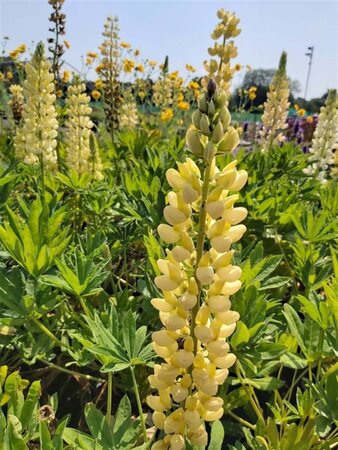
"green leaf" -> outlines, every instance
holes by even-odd
[[[30,421],[34,421],[35,418],[33,413],[36,408],[39,399],[41,394],[41,385],[40,381],[34,381],[30,387],[21,411],[20,420],[23,428],[28,427]]]
[[[39,422],[39,426],[40,444],[41,450],[54,450],[52,444],[51,437],[46,421],[41,421]]]
[[[26,445],[24,440],[20,435],[17,429],[16,428],[15,423],[16,417],[10,414],[9,413],[8,420],[8,425],[5,432],[4,437],[4,445],[3,450],[28,450],[28,447]]]
[[[289,329],[292,335],[296,338],[299,345],[304,353],[306,354],[306,348],[305,344],[303,340],[303,325],[297,313],[292,307],[291,305],[285,303],[284,307],[284,311],[283,313],[287,321]]]
[[[138,354],[134,354],[135,340],[136,327],[136,323],[135,318],[132,312],[129,310],[125,315],[122,325],[122,335],[125,348],[130,359],[131,359],[135,356]]]
[[[288,367],[292,369],[304,369],[307,365],[307,361],[299,356],[290,352],[287,352],[281,356],[280,361],[283,366]]]
[[[284,382],[276,378],[272,377],[264,377],[262,378],[257,378],[253,379],[245,378],[242,380],[244,385],[245,384],[250,385],[260,390],[267,391],[276,390],[280,388],[284,383]]]
[[[240,346],[248,342],[250,338],[250,334],[248,329],[244,323],[238,320],[237,324],[236,329],[231,339],[231,344],[232,348],[236,349]]]
[[[84,411],[87,424],[92,436],[97,439],[100,444],[104,448],[111,448],[113,441],[113,436],[106,419],[104,415],[97,409],[93,403],[88,403],[85,407],[85,411]]]
[[[219,420],[216,420],[212,425],[211,429],[210,444],[209,442],[208,450],[221,450],[224,438],[224,428],[222,424]]]

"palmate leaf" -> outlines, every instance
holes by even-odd
[[[28,215],[24,221],[7,207],[7,221],[0,228],[0,240],[13,259],[19,263],[23,268],[33,276],[37,277],[48,270],[54,264],[54,260],[65,248],[69,242],[68,229],[65,228],[60,231],[60,225],[65,215],[65,210],[61,208],[60,210],[50,213],[48,206],[42,207],[40,199],[36,199],[25,213]],[[22,208],[27,209],[24,203]]]

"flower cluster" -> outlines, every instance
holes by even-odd
[[[238,52],[233,40],[227,41],[231,38],[233,38],[239,35],[241,31],[238,27],[239,19],[232,13],[220,9],[217,13],[217,15],[220,20],[211,35],[211,38],[215,41],[214,46],[208,49],[208,52],[211,57],[210,61],[205,62],[204,65],[208,75],[204,80],[204,86],[210,78],[214,78],[220,88],[229,98],[230,92],[230,85],[232,77],[236,70],[236,67],[231,67],[231,59],[235,58]]]
[[[120,108],[120,128],[123,130],[133,130],[137,125],[139,120],[138,115],[137,105],[131,90],[127,90],[124,94],[123,98],[123,102]]]
[[[89,167],[90,149],[90,135],[93,122],[89,119],[92,111],[89,105],[90,97],[86,95],[86,85],[80,81],[79,77],[74,77],[72,84],[68,87],[66,103],[67,109],[67,118],[65,122],[65,132],[66,160],[68,168],[74,171],[80,175],[88,171]]]
[[[310,166],[306,170],[307,173],[312,173],[318,172],[319,178],[325,181],[327,168],[332,165],[331,175],[336,176],[338,171],[337,169],[338,133],[338,105],[337,90],[330,90],[324,106],[321,109],[319,114],[317,127],[314,133],[311,147],[309,151],[311,155],[309,159]]]
[[[99,47],[101,55],[100,63],[96,69],[100,79],[103,83],[103,92],[104,108],[107,128],[111,133],[119,128],[119,108],[121,100],[120,91],[120,82],[119,78],[121,70],[121,48],[119,38],[119,24],[117,16],[113,17],[109,16],[104,25],[104,33],[103,31],[104,40],[100,47]]]
[[[25,43],[24,45],[24,43],[22,44],[10,52],[9,55],[10,58],[15,61],[23,54],[25,53],[27,48]]]
[[[24,105],[24,102],[23,89],[20,85],[14,84],[9,87],[10,97],[10,99],[8,103],[11,109],[15,125],[16,124],[17,125],[21,122]]]
[[[167,171],[167,180],[173,190],[168,194],[168,204],[163,211],[167,223],[158,226],[158,232],[162,240],[171,246],[166,251],[166,257],[157,261],[160,274],[155,279],[155,284],[162,293],[161,297],[152,299],[152,304],[158,311],[163,328],[152,335],[154,349],[158,356],[164,359],[164,363],[155,365],[154,374],[149,377],[150,386],[157,391],[157,395],[150,395],[147,399],[148,405],[154,410],[153,421],[156,427],[163,431],[163,438],[153,445],[154,450],[180,450],[186,448],[186,438],[192,445],[206,446],[208,438],[204,422],[215,421],[223,415],[223,400],[217,396],[218,387],[223,384],[236,358],[230,351],[226,339],[235,329],[239,314],[231,309],[230,296],[240,289],[241,268],[231,263],[234,252],[230,246],[239,240],[247,229],[240,223],[247,215],[247,209],[233,206],[239,197],[237,193],[247,181],[247,174],[244,170],[236,171],[236,161],[232,161],[221,171],[216,167],[215,158],[217,153],[231,152],[237,145],[239,140],[237,132],[230,124],[231,117],[226,105],[226,93],[220,93],[214,80],[210,80],[206,89],[198,101],[199,108],[193,115],[193,123],[187,133],[187,144],[192,153],[201,161],[201,169],[190,157],[183,163],[177,163],[178,171],[172,168]]]
[[[15,138],[15,148],[16,156],[28,164],[35,164],[39,162],[50,169],[55,168],[57,164],[56,141],[58,125],[57,116],[54,104],[56,99],[54,92],[54,79],[53,75],[50,71],[51,66],[45,56],[43,43],[39,43],[34,54],[31,62],[26,65],[26,79],[24,83],[24,91],[25,103],[22,115],[22,125],[17,131]]]
[[[284,139],[283,132],[287,127],[286,121],[290,104],[288,100],[289,98],[289,94],[288,79],[286,73],[286,68],[287,56],[286,52],[282,52],[279,63],[279,67],[270,84],[267,96],[267,100],[264,104],[264,112],[262,118],[262,129],[260,133],[261,143],[263,151],[267,151],[274,145],[281,143]]]

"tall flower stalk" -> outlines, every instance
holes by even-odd
[[[26,65],[26,78],[24,82],[24,92],[25,102],[22,115],[21,125],[17,130],[15,138],[15,149],[16,157],[22,160],[27,164],[31,165],[40,164],[42,180],[42,187],[44,191],[44,184],[45,170],[53,170],[57,168],[57,152],[56,154],[58,122],[55,108],[54,79],[53,75],[50,71],[51,65],[46,58],[43,44],[39,43],[32,58],[31,62]]]
[[[66,131],[65,132],[65,141],[67,154],[66,161],[68,167],[80,175],[89,171],[90,167],[89,163],[91,154],[90,147],[90,137],[93,124],[90,118],[92,110],[89,105],[90,97],[86,95],[86,87],[77,75],[70,86],[68,86],[66,103],[67,109],[67,118],[65,122]]]
[[[52,55],[52,70],[57,87],[59,87],[61,80],[60,71],[62,64],[61,58],[65,52],[65,48],[64,43],[61,42],[61,36],[65,35],[65,24],[66,16],[62,11],[62,7],[65,1],[66,0],[48,0],[48,3],[53,7],[53,11],[48,20],[53,24],[49,31],[53,33],[53,37],[48,38],[48,43],[50,44],[49,49]]]
[[[108,17],[104,25],[104,30],[103,34],[104,40],[100,47],[101,58],[96,70],[103,85],[102,87],[103,93],[104,108],[106,120],[106,125],[109,132],[113,135],[115,130],[119,129],[119,109],[121,101],[121,90],[119,76],[120,78],[121,66],[121,56],[119,32],[119,25],[118,16],[113,17]]]
[[[317,127],[314,134],[310,150],[309,166],[306,170],[307,173],[313,174],[317,172],[320,179],[325,180],[329,166],[332,166],[331,173],[335,177],[338,173],[338,103],[337,92],[335,89],[329,91],[325,104],[321,109],[319,114]]]
[[[239,19],[232,13],[221,9],[217,11],[217,15],[220,20],[211,35],[211,38],[215,41],[213,47],[209,48],[208,52],[211,57],[210,61],[205,62],[204,65],[208,75],[204,78],[203,83],[205,86],[210,78],[213,78],[216,82],[220,90],[224,92],[229,98],[231,81],[236,68],[231,66],[231,60],[237,56],[238,52],[233,40],[228,40],[239,35],[242,29],[238,28]]]
[[[155,284],[162,293],[161,297],[152,299],[152,304],[158,311],[163,328],[152,335],[154,351],[165,361],[154,366],[154,374],[149,377],[150,386],[158,392],[147,397],[148,405],[154,410],[153,421],[156,427],[162,431],[163,437],[151,447],[156,450],[185,449],[187,440],[193,445],[206,447],[208,439],[205,423],[217,420],[223,415],[223,400],[217,396],[218,389],[224,382],[236,358],[230,351],[227,339],[235,329],[239,314],[231,309],[230,296],[240,289],[241,268],[231,263],[234,251],[230,246],[241,238],[247,228],[240,223],[247,215],[247,209],[233,206],[239,197],[237,193],[247,181],[247,173],[243,170],[238,171],[234,160],[221,171],[216,166],[216,155],[231,151],[237,146],[239,139],[237,131],[230,125],[231,117],[226,105],[227,95],[219,91],[214,80],[210,78],[207,88],[198,100],[198,109],[193,115],[192,124],[187,133],[187,145],[197,160],[197,165],[190,157],[183,163],[177,163],[178,171],[172,168],[167,171],[167,179],[173,190],[168,195],[168,204],[163,211],[167,224],[162,224],[157,228],[161,239],[171,246],[165,250],[166,257],[157,261],[161,274],[155,278]]]
[[[262,118],[262,122],[263,126],[260,134],[262,149],[263,151],[267,151],[274,145],[280,144],[284,140],[283,131],[288,127],[286,121],[290,104],[288,100],[289,98],[289,85],[286,70],[287,56],[286,52],[282,52],[279,63],[279,67],[270,84],[267,96],[267,100],[264,104],[264,112]]]

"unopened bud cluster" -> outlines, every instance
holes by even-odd
[[[85,84],[81,82],[79,78],[75,77],[72,84],[68,87],[66,103],[67,109],[67,119],[65,122],[66,131],[65,132],[65,141],[67,156],[66,155],[67,166],[80,175],[89,170],[90,148],[90,136],[93,123],[90,119],[92,111],[89,105],[90,97],[86,95],[86,88]]]
[[[51,66],[45,56],[43,44],[39,43],[31,62],[26,65],[26,79],[24,83],[24,96],[26,100],[22,115],[22,125],[17,131],[15,139],[15,150],[17,158],[22,160],[28,164],[35,164],[42,160],[44,166],[50,169],[55,168],[57,164],[56,141],[58,125],[55,103],[56,97],[54,93],[54,77],[50,70]]]
[[[178,171],[172,168],[167,171],[167,180],[172,189],[168,196],[168,204],[163,211],[167,224],[161,224],[157,229],[162,240],[169,245],[164,259],[159,259],[157,263],[161,274],[155,278],[155,284],[163,295],[152,300],[152,304],[158,311],[163,328],[152,335],[154,351],[165,361],[155,365],[154,374],[149,377],[150,386],[158,392],[147,397],[148,405],[154,410],[153,419],[155,426],[163,432],[163,437],[151,447],[157,450],[185,450],[187,438],[192,445],[206,447],[208,439],[205,423],[219,419],[223,414],[223,400],[217,396],[218,389],[225,381],[236,358],[230,351],[227,339],[235,329],[239,314],[231,309],[230,296],[240,289],[241,268],[231,263],[234,252],[230,246],[241,238],[247,228],[240,223],[247,215],[247,209],[233,206],[239,197],[238,192],[247,181],[247,172],[236,169],[236,161],[231,162],[221,172],[215,165],[215,154],[233,151],[238,143],[238,133],[230,124],[230,114],[226,107],[226,97],[224,93],[219,93],[215,80],[210,80],[206,89],[198,101],[199,109],[193,114],[193,124],[187,132],[187,143],[201,167],[188,157],[184,163],[177,163]]]
[[[283,132],[287,127],[286,121],[288,114],[288,110],[290,105],[289,100],[289,85],[286,73],[286,68],[287,54],[283,52],[280,59],[279,67],[270,84],[268,93],[267,94],[267,100],[264,104],[264,112],[262,118],[262,122],[263,126],[260,134],[262,149],[264,152],[269,150],[274,145],[280,144],[284,139]]]
[[[228,41],[231,38],[237,37],[241,31],[238,27],[239,19],[232,13],[220,9],[217,13],[217,15],[220,20],[211,35],[211,38],[215,41],[214,46],[208,49],[208,52],[212,58],[207,62],[204,65],[208,75],[205,79],[205,84],[211,77],[215,80],[220,90],[224,92],[228,98],[230,91],[230,86],[231,80],[235,71],[235,68],[231,67],[231,60],[238,56],[237,48],[233,40]]]

